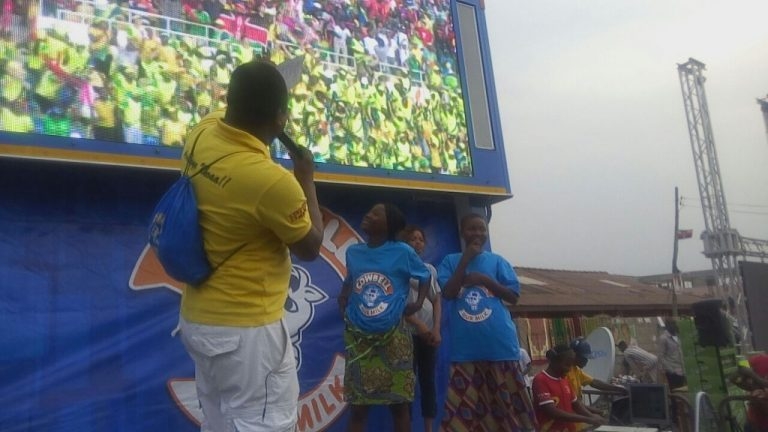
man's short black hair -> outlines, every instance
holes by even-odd
[[[279,113],[287,111],[288,99],[288,90],[284,79],[273,63],[265,61],[250,61],[239,66],[232,72],[227,95],[227,107],[226,118],[239,125],[260,125],[272,122],[276,119]]]
[[[550,348],[546,353],[546,358],[551,362],[559,361],[563,358],[566,353],[574,351],[567,343],[560,343]]]

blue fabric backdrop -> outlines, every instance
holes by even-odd
[[[151,255],[146,252],[146,227],[153,205],[176,176],[172,173],[149,170],[0,159],[0,431],[197,431],[199,415],[194,398],[193,365],[178,339],[170,336],[177,323],[180,286],[157,271]],[[300,363],[299,375],[301,383],[300,431],[345,430],[346,412],[340,398],[339,366],[343,375],[342,322],[335,303],[341,280],[344,244],[360,240],[355,230],[369,206],[386,199],[400,204],[411,222],[425,226],[430,245],[424,260],[437,264],[443,255],[459,248],[453,204],[448,200],[432,199],[381,189],[326,187],[320,190],[321,202],[328,210],[323,258],[311,263],[295,261],[290,300],[286,306]],[[388,430],[391,424],[387,410],[373,410],[368,430]],[[438,368],[438,401],[443,402],[447,365],[442,359]],[[415,430],[421,430],[418,403],[413,408]],[[440,347],[443,360],[448,346]]]

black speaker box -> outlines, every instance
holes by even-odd
[[[706,347],[711,346],[720,347],[724,347],[732,345],[732,335],[730,329],[730,325],[721,308],[723,303],[718,299],[711,299],[702,301],[692,304],[692,309],[694,316],[694,320],[698,335],[699,345]]]

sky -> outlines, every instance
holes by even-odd
[[[513,198],[495,205],[490,226],[493,248],[518,267],[597,271],[636,276],[671,272],[674,228],[674,187],[679,187],[684,206],[680,209],[680,228],[694,229],[694,237],[680,242],[678,265],[682,272],[711,269],[711,262],[702,255],[703,245],[699,238],[704,224],[677,67],[692,57],[706,64],[706,92],[731,225],[743,236],[768,240],[768,137],[756,98],[768,95],[768,2],[761,0],[724,2],[720,0],[622,0],[485,0],[486,15],[496,87]]]

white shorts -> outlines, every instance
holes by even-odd
[[[259,327],[229,327],[194,324],[181,319],[180,326],[182,341],[195,364],[195,377],[198,396],[204,416],[201,432],[273,432],[294,431],[296,427],[299,386],[290,334],[284,319]]]

